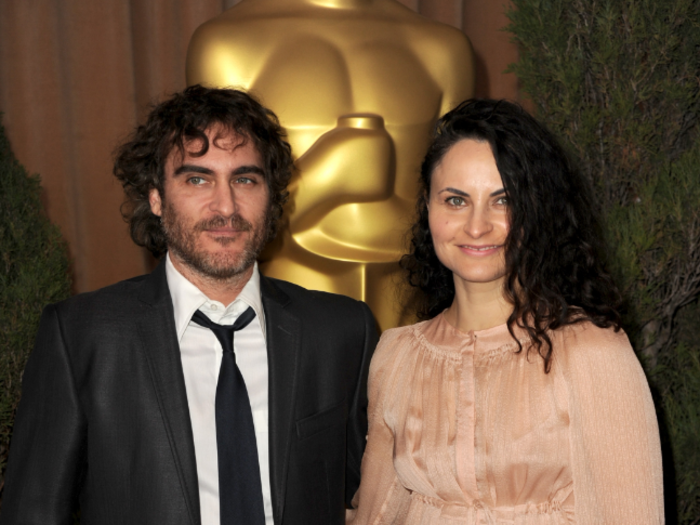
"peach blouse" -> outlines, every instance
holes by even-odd
[[[368,444],[362,463],[361,485],[347,517],[347,525],[383,524],[432,525],[436,524],[523,525],[565,524],[592,525],[639,525],[663,523],[662,474],[659,435],[655,411],[645,376],[625,334],[583,322],[550,333],[555,354],[550,374],[544,374],[542,358],[534,351],[528,355],[524,332],[519,333],[525,348],[520,354],[505,325],[469,333],[460,332],[439,315],[432,320],[384,332],[370,368]]]

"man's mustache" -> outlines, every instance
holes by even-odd
[[[245,232],[252,231],[253,227],[251,223],[238,214],[235,214],[227,218],[222,216],[217,216],[199,221],[195,224],[194,229],[196,232],[200,232],[211,229],[228,227],[235,230]]]

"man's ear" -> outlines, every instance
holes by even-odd
[[[149,200],[150,208],[153,214],[160,217],[162,214],[162,203],[160,193],[157,188],[153,188],[149,190]]]

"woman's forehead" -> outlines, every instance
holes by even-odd
[[[479,141],[472,139],[463,139],[456,143],[448,150],[434,170],[431,179],[431,190],[446,184],[457,184],[474,188],[484,187],[493,191],[493,187],[498,186],[502,188],[503,184],[489,143],[485,141]]]

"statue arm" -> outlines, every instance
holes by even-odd
[[[392,195],[395,164],[393,142],[384,128],[382,118],[375,115],[348,115],[339,118],[337,127],[320,137],[314,144],[297,162],[298,172],[290,187],[294,205],[294,212],[290,223],[291,231],[302,231],[314,225],[330,211],[342,204],[385,200]]]
[[[440,51],[434,52],[434,56],[438,56],[442,59],[428,62],[434,77],[443,88],[443,95],[440,107],[440,117],[463,101],[474,96],[475,73],[474,68],[474,56],[471,44],[467,36],[463,32],[450,27],[449,30],[442,33],[443,37],[440,41]]]

